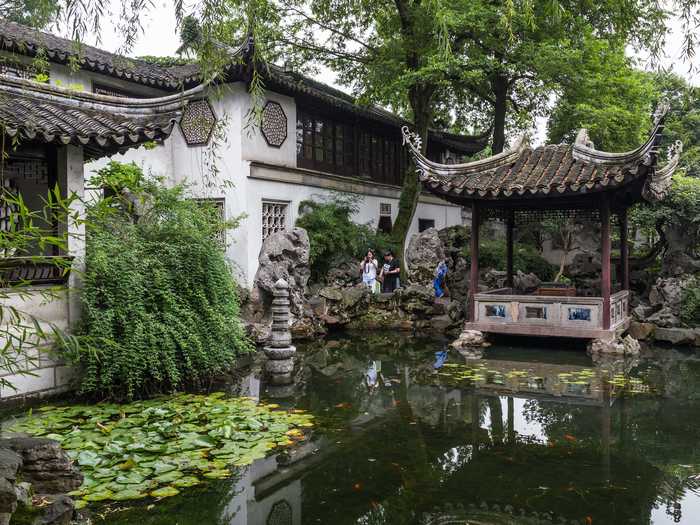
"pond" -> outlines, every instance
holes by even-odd
[[[590,525],[700,523],[700,354],[667,348],[646,350],[637,360],[593,362],[582,349],[551,341],[528,347],[507,339],[486,350],[482,359],[469,359],[448,348],[444,340],[378,333],[340,337],[299,345],[297,383],[292,387],[265,387],[255,365],[236,382],[225,386],[233,394],[250,396],[314,414],[316,426],[305,441],[239,469],[233,479],[213,480],[160,501],[144,500],[126,505],[96,505],[93,523],[141,525],[463,524],[528,524],[573,523]]]

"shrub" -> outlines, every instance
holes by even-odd
[[[321,282],[329,270],[336,264],[349,261],[360,261],[368,248],[373,248],[376,254],[393,247],[387,235],[375,231],[371,224],[357,224],[350,219],[358,210],[359,198],[335,195],[326,201],[307,200],[300,203],[300,216],[296,222],[297,226],[305,229],[308,233],[310,241],[310,257],[311,277],[314,282]]]
[[[216,235],[225,225],[218,222],[215,208],[184,198],[183,188],[166,189],[152,181],[146,181],[135,166],[112,163],[98,174],[98,183],[113,190],[113,196],[91,206],[88,211],[86,268],[82,298],[84,310],[83,325],[79,333],[79,349],[68,353],[82,371],[80,393],[120,400],[176,390],[182,387],[205,384],[212,376],[229,369],[237,355],[251,350],[240,321],[236,286]]]
[[[688,286],[684,287],[681,297],[681,309],[680,314],[682,322],[688,326],[695,327],[700,326],[700,284],[696,277]]]
[[[527,245],[514,246],[513,262],[514,272],[521,271],[525,273],[533,273],[538,276],[541,280],[546,281],[553,279],[556,274],[558,268],[544,259],[534,247]],[[502,271],[506,271],[506,246],[504,240],[495,240],[491,239],[481,241],[479,251],[479,265],[480,269],[491,268]],[[470,251],[467,246],[463,252],[468,259],[470,256]]]

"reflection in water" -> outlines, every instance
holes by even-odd
[[[140,509],[110,515],[108,524],[170,524],[176,513],[178,525],[373,524],[445,524],[450,523],[527,524],[578,523],[591,525],[697,523],[700,515],[700,423],[697,417],[700,401],[700,358],[670,350],[636,361],[592,361],[581,352],[493,347],[477,362],[445,349],[443,342],[427,339],[408,339],[394,334],[318,342],[299,347],[298,383],[282,403],[314,412],[319,424],[312,438],[298,447],[260,461],[241,471],[238,480],[216,483],[154,507],[163,509],[159,515]],[[265,398],[275,391],[260,385],[255,371],[243,380],[248,394]]]

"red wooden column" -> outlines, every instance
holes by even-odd
[[[601,261],[602,265],[601,272],[601,289],[603,301],[603,329],[609,329],[611,322],[610,309],[611,303],[610,299],[611,293],[611,263],[610,259],[611,253],[610,218],[610,209],[609,200],[607,195],[603,195],[600,209],[601,227]]]
[[[470,321],[475,322],[476,317],[474,294],[478,293],[479,273],[479,266],[478,262],[479,252],[479,233],[480,215],[478,205],[476,201],[472,201],[471,236],[471,241],[470,252],[471,256],[470,265],[470,285],[468,309],[469,317]]]
[[[514,286],[513,276],[514,270],[513,262],[514,244],[514,211],[508,211],[506,221],[506,256],[507,260],[506,263],[506,286],[510,288]]]
[[[628,228],[628,219],[627,208],[622,208],[618,214],[620,243],[620,265],[621,271],[620,280],[621,286],[623,290],[629,290],[630,273],[629,268]]]

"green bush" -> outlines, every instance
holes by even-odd
[[[514,272],[521,271],[525,273],[533,273],[538,276],[541,280],[546,281],[552,280],[556,275],[558,268],[545,260],[534,247],[527,245],[514,246],[513,262]],[[502,271],[506,271],[506,246],[504,240],[481,240],[479,250],[479,265],[480,269],[491,268]],[[470,258],[470,251],[468,247],[463,250],[466,257]]]
[[[335,195],[327,201],[308,200],[301,202],[299,207],[300,215],[296,222],[296,226],[303,228],[308,232],[310,243],[310,259],[311,277],[314,282],[322,282],[328,271],[336,264],[348,261],[361,261],[369,248],[373,248],[378,258],[380,253],[390,248],[395,249],[389,240],[388,236],[377,232],[371,224],[357,224],[350,219],[358,210],[359,198]]]
[[[700,284],[696,278],[692,280],[694,281],[683,289],[681,299],[681,321],[688,326],[695,327],[700,326]]]
[[[112,190],[114,195],[90,207],[88,211],[86,269],[82,294],[84,323],[78,335],[79,348],[68,353],[82,371],[80,390],[82,394],[123,400],[205,384],[215,375],[227,370],[238,355],[251,350],[240,321],[236,286],[217,237],[222,228],[233,225],[219,223],[214,208],[184,198],[183,188],[167,189],[152,181],[146,181],[135,166],[112,163],[99,173],[97,183]]]

